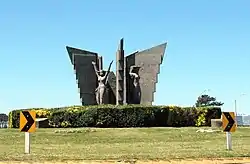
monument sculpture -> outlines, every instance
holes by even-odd
[[[111,64],[112,66],[113,61],[112,61],[109,66],[108,71],[104,72],[104,70],[100,70],[98,71],[97,67],[95,62],[92,62],[94,69],[95,70],[98,82],[98,86],[95,91],[96,96],[96,100],[97,104],[103,104],[104,102],[104,98],[105,90],[107,86],[107,79],[109,78],[107,78],[110,72]]]
[[[129,75],[130,75],[132,79],[133,77],[133,86],[132,91],[133,89],[132,93],[133,91],[132,100],[133,100],[132,104],[140,104],[141,96],[140,81],[139,82],[140,78],[138,74],[138,70],[141,67],[131,66],[130,69]],[[133,71],[136,69],[137,71]]]
[[[154,100],[154,93],[156,90],[156,84],[158,81],[157,77],[160,71],[160,66],[162,62],[164,55],[167,43],[161,44],[146,50],[141,51],[137,51],[125,57],[124,52],[124,40],[121,38],[118,48],[116,56],[116,75],[114,72],[110,71],[113,60],[110,64],[107,71],[103,71],[103,65],[102,56],[99,56],[98,53],[79,49],[66,46],[67,50],[76,75],[76,79],[78,86],[81,100],[83,105],[108,104],[115,104],[119,105],[128,104],[140,104],[151,105]]]
[[[116,69],[116,104],[119,105],[126,104],[124,94],[124,86],[125,80],[124,82],[125,77],[124,66],[124,56],[123,43],[123,39],[121,39],[118,48],[116,56],[116,62],[117,60]]]

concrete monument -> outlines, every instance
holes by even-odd
[[[99,98],[97,98],[97,94],[99,97],[98,90],[98,78],[94,66],[93,68],[93,63],[95,63],[98,70],[97,71],[99,76],[99,72],[105,73],[105,71],[99,71],[104,69],[103,68],[102,57],[97,55],[97,53],[70,47],[67,46],[66,48],[73,66],[74,71],[76,75],[76,82],[78,86],[78,92],[79,92],[82,105],[92,105],[100,103]],[[107,104],[114,104],[116,103],[115,94],[115,75],[112,71],[108,71],[109,73],[107,77],[106,76],[105,87],[105,92],[100,94],[104,95],[102,97],[102,103]]]
[[[165,43],[142,51],[138,51],[129,55],[125,57],[126,67],[126,76],[129,77],[130,69],[132,67],[136,67],[138,68],[133,71],[139,76],[140,96],[140,104],[151,105],[154,100],[154,94],[156,90],[156,84],[158,81],[158,75],[160,72],[160,66],[163,60],[164,55],[167,43]],[[126,78],[126,103],[129,104],[134,104],[134,94],[135,94],[133,89],[134,87],[134,80],[130,78]]]
[[[107,71],[103,71],[103,67],[102,56],[97,55],[99,53],[74,48],[66,46],[71,62],[74,67],[75,72],[81,100],[83,105],[108,104],[115,104],[119,105],[128,104],[144,104],[151,105],[154,100],[154,93],[156,90],[156,84],[158,81],[157,77],[160,71],[160,65],[162,62],[167,44],[165,43],[151,48],[146,50],[136,52],[124,57],[124,40],[121,38],[116,55],[116,75],[110,70],[113,61],[111,62]]]

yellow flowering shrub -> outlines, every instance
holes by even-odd
[[[205,107],[201,108],[189,107],[180,107],[175,105],[163,106],[132,105],[101,105],[97,106],[71,106],[59,108],[43,109],[44,108],[23,109],[26,110],[35,110],[37,118],[48,118],[50,126],[56,128],[79,127],[156,127],[169,126],[173,127],[194,126],[209,126],[212,118],[221,118],[221,109],[218,107]],[[14,110],[9,113],[9,128],[19,128],[19,122],[20,110]]]

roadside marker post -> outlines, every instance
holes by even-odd
[[[232,150],[232,136],[231,132],[226,132],[227,148],[227,150]]]
[[[30,134],[31,132],[35,132],[36,127],[35,123],[36,117],[36,112],[34,111],[21,111],[20,114],[20,130],[21,132],[25,132],[25,152],[26,154],[30,154]]]
[[[29,132],[25,132],[25,152],[26,154],[30,154],[30,133]]]
[[[235,114],[234,112],[223,112],[222,115],[222,127],[224,132],[226,132],[226,140],[227,150],[232,150],[232,132],[235,132],[236,131],[236,127]]]

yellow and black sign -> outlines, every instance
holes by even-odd
[[[234,112],[223,112],[222,115],[222,127],[224,132],[234,132],[236,131],[236,127],[235,116]]]
[[[20,114],[20,131],[23,132],[34,132],[36,128],[35,122],[36,118],[36,112],[34,111],[21,111]]]

